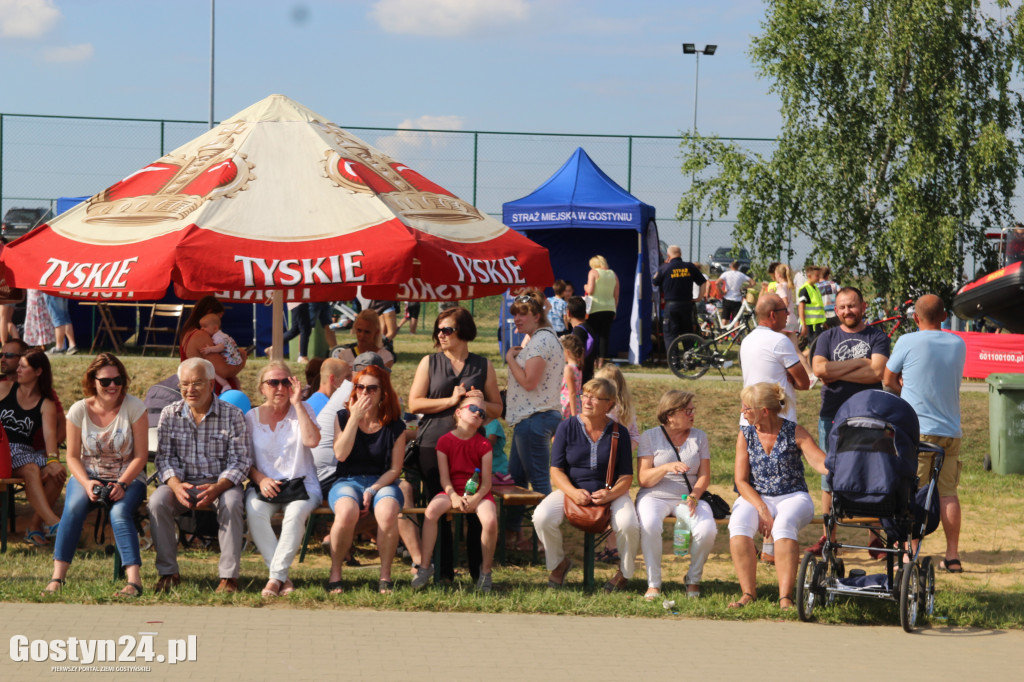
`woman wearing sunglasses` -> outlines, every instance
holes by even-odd
[[[378,587],[381,594],[390,594],[394,588],[391,569],[398,542],[398,516],[405,502],[397,483],[402,470],[405,444],[405,426],[398,397],[391,385],[388,371],[375,365],[370,365],[354,376],[352,393],[346,408],[338,410],[334,442],[334,453],[337,460],[336,479],[328,494],[329,504],[335,515],[330,534],[331,570],[325,588],[328,594],[341,594],[344,588],[341,578],[342,562],[350,550],[358,521],[372,511],[377,524],[377,544],[381,565]]]
[[[560,342],[545,316],[543,303],[537,295],[525,294],[515,298],[509,309],[518,333],[525,335],[523,346],[510,347],[505,356],[508,367],[507,411],[505,418],[514,431],[508,469],[516,484],[522,486],[532,485],[533,491],[547,494],[551,492],[551,440],[561,419],[561,385],[565,360]],[[516,540],[521,547],[526,547],[520,529],[522,514],[522,507],[511,507],[508,514],[508,529],[515,529]]]
[[[712,549],[717,533],[717,527],[710,504],[699,500],[710,484],[710,454],[708,438],[703,431],[694,427],[696,408],[693,393],[680,390],[668,390],[659,401],[656,414],[661,425],[641,433],[638,449],[638,477],[641,488],[636,497],[636,506],[641,529],[641,544],[647,569],[648,585],[645,599],[652,602],[661,596],[661,565],[663,549],[663,520],[670,515],[674,516],[682,495],[686,494],[690,513],[698,520],[691,528],[690,564],[685,579],[687,598],[699,598],[703,567]]]
[[[269,569],[269,579],[261,594],[268,599],[294,592],[294,586],[288,577],[290,566],[301,543],[308,515],[321,504],[322,495],[316,473],[311,449],[319,444],[320,431],[311,407],[301,400],[301,381],[294,377],[288,365],[282,361],[270,361],[259,374],[259,389],[264,398],[263,404],[251,409],[245,417],[252,444],[252,465],[249,472],[250,483],[245,498],[248,524],[251,536]],[[272,525],[272,518],[276,512],[284,512],[280,536],[275,535]]]
[[[495,371],[489,360],[469,351],[469,342],[476,338],[477,331],[473,316],[463,307],[453,307],[439,313],[434,323],[432,336],[437,352],[424,357],[418,365],[410,390],[408,408],[410,412],[423,414],[416,440],[419,452],[419,467],[423,478],[427,500],[444,491],[440,481],[436,445],[441,437],[455,428],[455,410],[465,397],[482,398],[488,418],[500,417],[502,404]],[[476,580],[481,557],[478,525],[473,517],[469,520],[468,545],[471,572]],[[451,561],[451,536],[446,522],[442,519],[440,532],[442,556],[441,577],[449,580],[454,576]],[[429,564],[430,557],[420,557],[418,563]]]
[[[127,585],[115,597],[139,597],[143,591],[140,572],[141,561],[138,535],[134,521],[136,513],[146,494],[145,471],[148,453],[148,421],[145,406],[141,400],[128,393],[129,379],[123,363],[113,354],[101,353],[90,363],[82,382],[85,398],[72,405],[67,416],[67,465],[72,476],[67,485],[64,508],[55,543],[53,576],[44,593],[55,593],[61,590],[78,545],[85,518],[91,509],[100,504],[107,505],[115,542],[127,575]]]

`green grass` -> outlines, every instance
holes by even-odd
[[[664,556],[664,597],[677,602],[671,611],[641,598],[646,585],[642,559],[627,592],[609,595],[585,593],[582,588],[582,535],[566,527],[566,549],[577,562],[563,591],[546,590],[547,572],[542,565],[530,565],[526,555],[513,552],[510,565],[495,567],[495,591],[487,596],[475,593],[468,574],[456,578],[455,586],[411,592],[408,564],[396,560],[393,575],[398,587],[391,597],[376,594],[379,566],[371,546],[360,547],[361,568],[345,568],[346,593],[328,597],[322,587],[328,573],[329,561],[318,548],[291,571],[298,591],[267,608],[364,608],[436,611],[546,613],[664,618],[767,619],[796,619],[795,612],[780,612],[774,568],[758,566],[758,602],[737,611],[725,607],[740,595],[728,549],[728,530],[722,526],[705,570],[701,600],[686,600],[682,584],[688,562]],[[961,553],[967,573],[958,576],[939,572],[935,623],[957,627],[1024,628],[1024,528],[1020,522],[1020,501],[1024,496],[1024,476],[998,476],[981,468],[989,446],[987,394],[966,392],[962,396],[964,435],[960,492],[964,511]],[[739,383],[719,381],[717,375],[695,382],[667,378],[668,370],[657,367],[629,367],[628,373],[644,375],[629,380],[641,430],[654,427],[657,398],[668,388],[682,388],[697,393],[697,427],[707,431],[712,449],[712,490],[733,501],[732,475],[739,407]],[[242,593],[232,596],[216,595],[216,555],[193,549],[179,553],[183,584],[174,595],[156,597],[149,590],[156,581],[152,550],[143,553],[143,581],[148,591],[137,603],[169,602],[190,605],[263,606],[259,593],[266,580],[266,568],[256,553],[245,554],[241,574]],[[28,509],[19,495],[19,534],[11,539],[8,553],[0,556],[0,601],[37,601],[53,566],[49,550],[31,548],[21,541]],[[65,592],[54,599],[71,603],[108,603],[122,583],[112,581],[112,560],[101,551],[82,551],[72,566]],[[819,622],[898,625],[898,609],[895,603],[844,599],[813,613]],[[406,396],[418,361],[431,350],[429,325],[421,325],[419,335],[400,334],[396,342],[398,357],[392,377],[400,395]],[[506,375],[496,341],[498,299],[475,301],[478,338],[470,347],[493,361],[503,387]],[[122,355],[133,381],[132,393],[142,396],[149,385],[173,373],[178,363],[172,358],[141,358],[129,352]],[[66,409],[81,396],[80,378],[91,358],[83,356],[54,359],[56,386]],[[820,402],[816,391],[798,394],[798,420],[813,431]],[[255,396],[255,374],[265,361],[255,359],[242,375],[243,389]],[[924,553],[941,558],[944,542],[941,530],[925,540]],[[807,483],[820,513],[819,477],[809,473]],[[850,557],[846,566],[878,571],[880,564]],[[597,587],[614,573],[614,565],[597,564]],[[803,546],[813,543],[821,528],[807,527],[800,537]],[[433,319],[434,305],[424,310],[424,319]],[[91,536],[91,521],[82,536]]]

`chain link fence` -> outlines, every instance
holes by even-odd
[[[486,212],[501,218],[503,203],[528,195],[562,166],[576,148],[582,146],[608,176],[643,201],[656,207],[661,240],[667,244],[678,244],[689,259],[705,262],[718,247],[733,245],[733,221],[726,218],[712,221],[677,219],[677,206],[691,179],[681,173],[680,136],[589,135],[399,129],[341,126]],[[13,207],[55,207],[56,199],[63,196],[91,196],[206,131],[208,124],[197,121],[46,116],[0,113],[0,216]],[[776,254],[752,254],[755,260],[769,261],[792,249],[791,263],[801,268],[813,247],[809,239],[795,233],[789,244],[780,244]],[[771,154],[776,143],[772,139],[725,138],[764,157]]]

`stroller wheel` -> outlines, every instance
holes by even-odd
[[[926,557],[921,561],[920,572],[920,577],[922,584],[919,597],[919,611],[921,615],[927,616],[931,616],[934,610],[935,596],[935,567],[931,557]]]
[[[921,589],[920,572],[916,563],[912,563],[905,566],[902,573],[901,579],[899,603],[900,609],[900,622],[904,630],[909,633],[913,632],[917,619],[919,602],[921,598]]]
[[[811,620],[814,608],[824,595],[823,590],[824,584],[825,562],[818,560],[809,552],[805,552],[798,570],[796,589],[796,599],[798,615],[801,621],[807,622]]]

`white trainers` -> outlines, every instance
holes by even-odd
[[[434,567],[432,563],[429,567],[420,567],[417,572],[411,583],[411,587],[415,590],[421,589],[427,585],[434,573]]]

